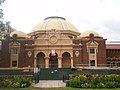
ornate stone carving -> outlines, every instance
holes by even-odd
[[[31,51],[28,51],[27,55],[28,53],[28,57],[31,57],[32,53]]]
[[[49,41],[53,44],[57,43],[57,39],[58,40],[56,36],[54,35],[52,35],[49,39]]]
[[[64,38],[69,39],[67,35],[63,34],[61,34],[61,38]]]
[[[79,55],[79,51],[75,51],[75,54],[77,58]]]
[[[41,35],[41,33],[38,37],[38,39],[45,38],[47,38],[47,35],[45,34]]]

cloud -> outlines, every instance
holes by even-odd
[[[102,21],[101,23],[101,27],[105,29],[103,29],[104,33],[103,34],[107,35],[109,40],[120,40],[120,27],[119,23],[120,25],[120,20],[105,20],[107,21]],[[102,32],[102,29],[101,30]]]
[[[101,24],[102,25],[107,28],[109,28],[109,29],[120,33],[120,20],[108,20],[106,21],[102,21]]]
[[[11,21],[11,25],[18,30],[21,30],[26,32],[26,33],[30,32],[35,25],[40,22],[44,20],[44,18],[51,16],[61,16],[65,18],[66,18],[66,20],[76,26],[80,32],[81,33],[85,31],[86,30],[93,30],[99,33],[100,33],[100,35],[106,38],[108,38],[108,40],[113,40],[120,39],[119,34],[120,24],[119,26],[120,20],[120,12],[119,14],[120,6],[120,0],[6,0],[4,4],[3,3],[4,15],[5,19],[9,20]]]

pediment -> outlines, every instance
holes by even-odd
[[[98,43],[95,41],[89,41],[87,44],[87,46],[98,46]]]
[[[20,43],[18,42],[13,42],[9,43],[9,46],[20,46]]]

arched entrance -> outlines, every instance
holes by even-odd
[[[49,67],[52,68],[58,68],[58,54],[56,52],[55,55],[52,55],[52,53],[50,53],[49,58]]]
[[[45,66],[45,54],[42,52],[41,52],[37,54],[37,67],[44,68]]]
[[[71,66],[71,61],[70,57],[71,57],[70,53],[66,52],[65,51],[62,55],[62,67],[65,68],[70,68]]]

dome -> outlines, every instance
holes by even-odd
[[[10,32],[10,37],[13,37],[14,34],[16,34],[18,38],[19,37],[28,38],[28,35],[25,33],[21,31],[15,31],[11,33]]]
[[[48,17],[44,19],[44,21],[38,24],[33,28],[33,33],[34,31],[47,30],[68,30],[73,31],[79,33],[79,32],[75,27],[75,26],[68,22],[67,22],[65,18],[61,17],[54,16],[52,17]]]
[[[81,37],[89,37],[90,34],[94,34],[95,37],[101,37],[98,33],[94,31],[89,30],[84,32],[81,34]]]

